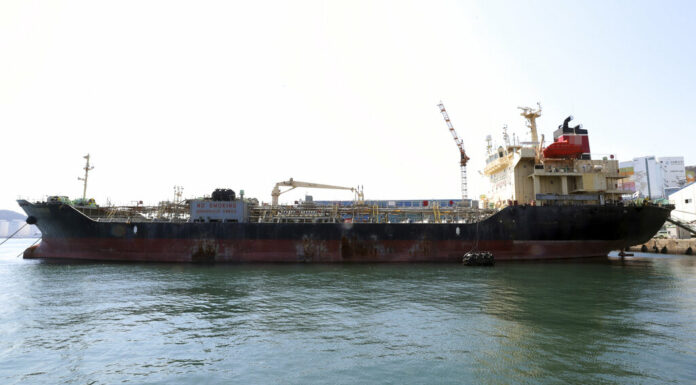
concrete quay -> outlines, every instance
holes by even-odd
[[[636,245],[628,248],[628,251],[660,253],[667,254],[673,254],[692,255],[696,254],[696,238],[686,239],[654,238],[643,244]]]

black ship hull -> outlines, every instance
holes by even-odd
[[[25,251],[24,258],[47,258],[130,261],[189,262],[460,262],[463,255],[470,251],[489,251],[497,260],[555,259],[606,256],[609,252],[645,242],[658,231],[670,214],[670,208],[654,206],[510,206],[482,221],[474,223],[245,223],[149,222],[145,221],[119,222],[94,221],[69,205],[58,203],[31,203],[19,200],[20,205],[42,233],[42,243]]]

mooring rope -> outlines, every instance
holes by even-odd
[[[476,234],[475,241],[472,247],[471,248],[465,255],[472,252],[478,248],[479,234],[479,226],[480,220],[476,222]]]
[[[36,239],[27,249],[30,248],[38,243],[42,238],[40,237]],[[18,258],[23,255],[26,250],[26,249],[20,253],[15,257]]]
[[[24,227],[28,225],[28,223],[23,224],[20,228],[7,238],[4,241],[0,242],[0,245],[4,244],[4,243],[10,239],[15,235],[21,231]]]
[[[18,258],[24,255],[24,251],[25,251],[36,244],[41,240],[41,237],[37,238],[36,239],[31,245],[30,245],[15,257],[16,258]]]

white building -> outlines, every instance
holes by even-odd
[[[644,157],[634,158],[633,161],[620,162],[620,170],[624,178],[622,184],[624,189],[636,191],[641,197],[648,197],[652,199],[667,197],[670,193],[682,187],[686,184],[686,175],[683,157],[667,157],[657,158],[654,156],[646,156]]]
[[[675,209],[671,212],[671,217],[692,227],[696,227],[696,183],[692,183],[670,195],[669,197],[670,203],[675,204]],[[679,238],[689,238],[688,234],[684,231],[680,231]]]
[[[9,222],[6,220],[0,220],[0,238],[5,238],[10,235],[9,230]]]
[[[7,236],[11,235],[17,232],[12,238],[23,238],[32,236],[36,232],[32,230],[32,226],[25,226],[26,223],[25,220],[13,220],[9,222],[9,232]]]
[[[661,166],[665,189],[678,188],[680,189],[686,185],[686,173],[684,159],[683,157],[662,157],[658,159]]]
[[[670,203],[674,204],[675,208],[672,212],[672,217],[684,222],[689,222],[696,221],[696,183],[692,183],[687,186],[674,193],[669,196]]]
[[[26,222],[23,220],[0,220],[0,238],[6,238],[10,236],[14,234],[14,238],[41,237],[41,233],[39,229],[34,225],[26,225]],[[18,231],[15,235],[14,233],[17,231]],[[21,228],[19,232],[18,230]]]

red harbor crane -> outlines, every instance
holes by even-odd
[[[438,105],[447,125],[460,152],[461,185],[462,199],[468,199],[467,178],[466,165],[469,159],[465,152],[463,144],[463,140],[459,138],[450,120],[443,103],[441,100]]]

